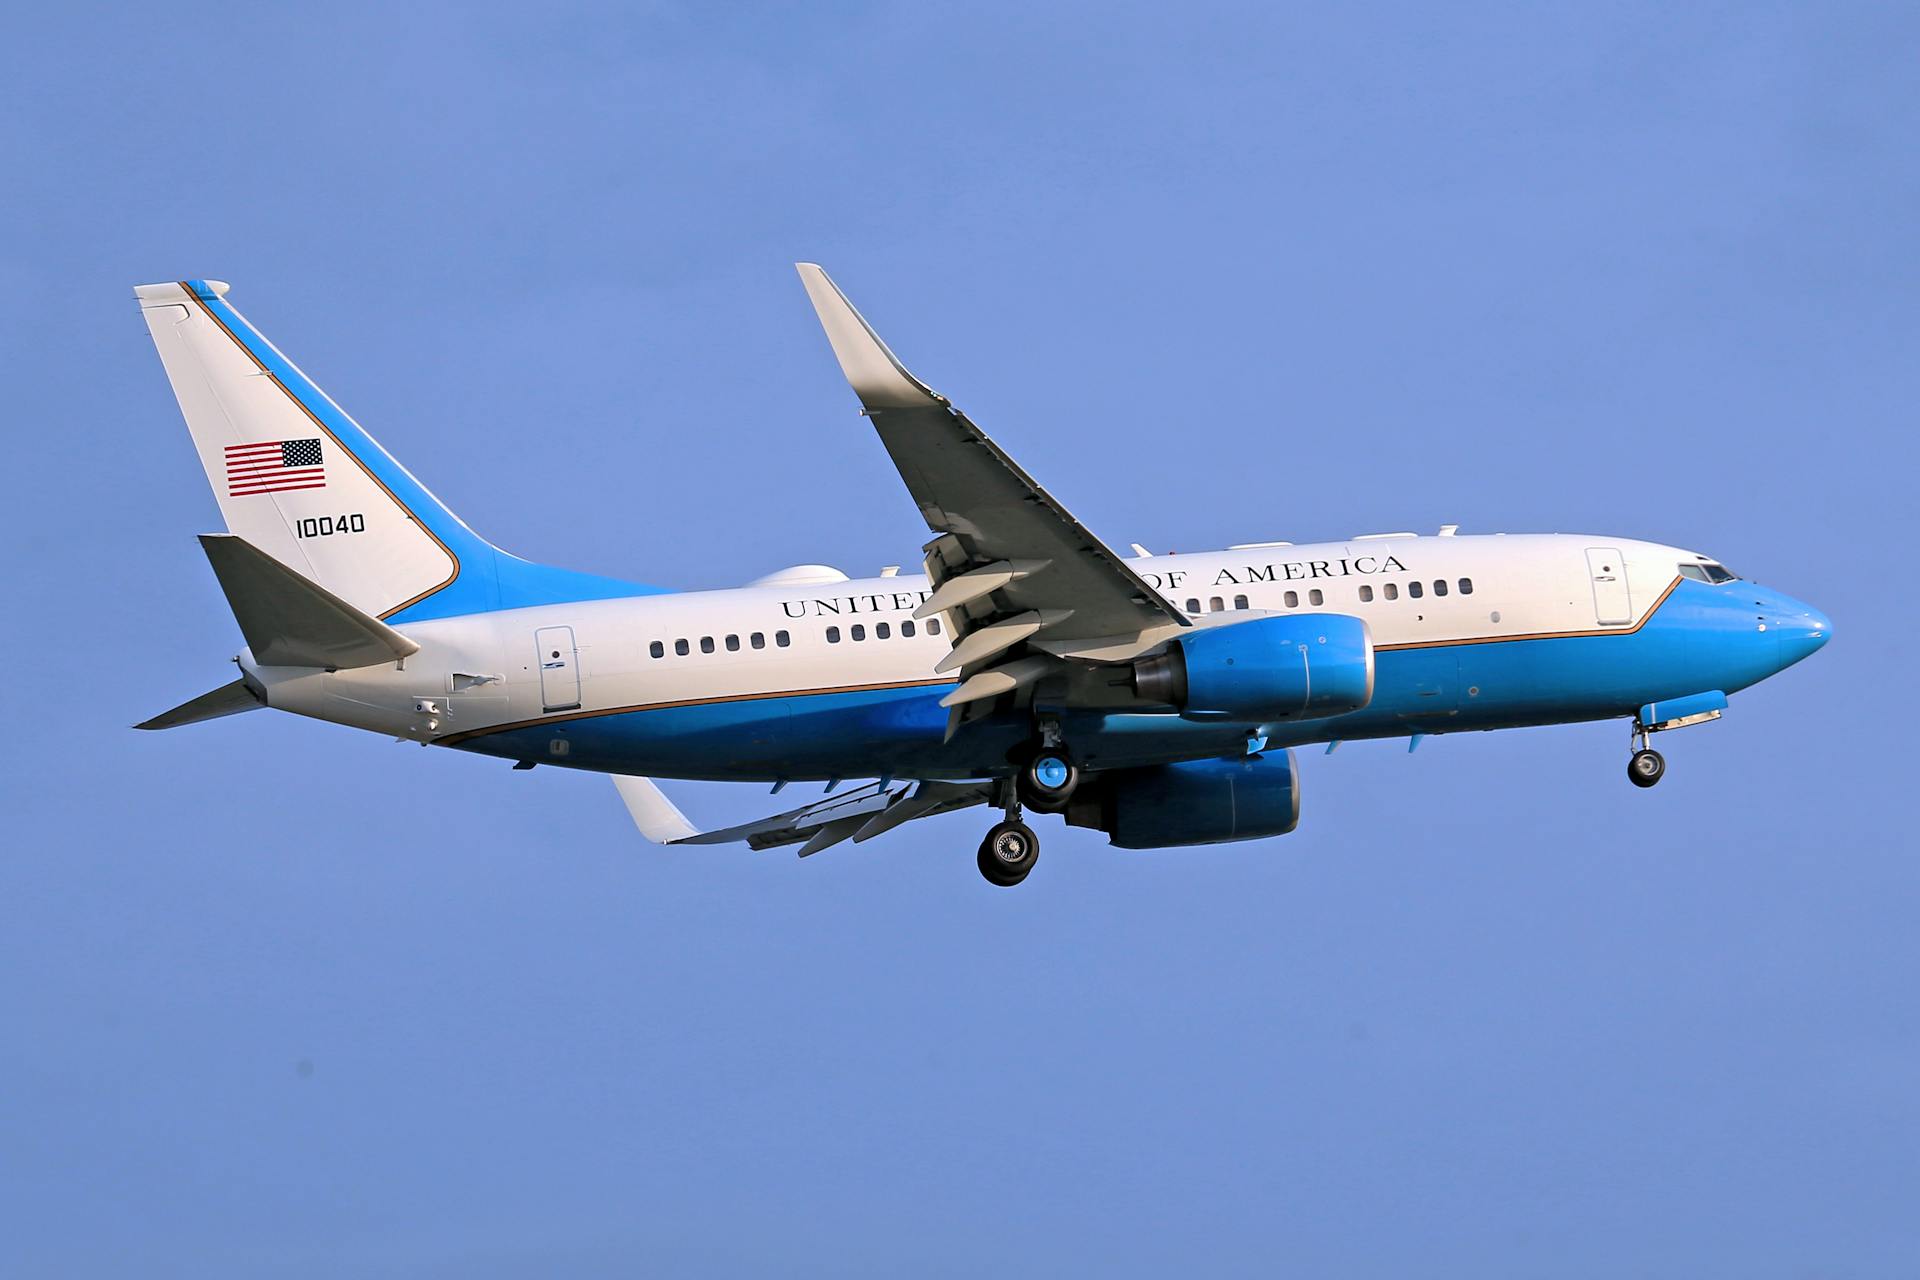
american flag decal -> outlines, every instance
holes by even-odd
[[[230,497],[326,487],[321,440],[310,438],[229,446],[225,450],[226,475]]]

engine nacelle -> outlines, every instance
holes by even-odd
[[[1105,773],[1080,784],[1067,811],[1067,823],[1106,831],[1114,846],[1136,849],[1219,843],[1286,834],[1296,827],[1299,814],[1299,789],[1291,750],[1237,758],[1195,761]]]
[[[1187,718],[1254,722],[1322,718],[1359,710],[1370,701],[1374,683],[1374,652],[1368,627],[1361,618],[1339,614],[1299,614],[1255,619],[1198,629],[1176,641],[1166,652],[1134,662],[1134,688],[1141,697],[1172,706]]]

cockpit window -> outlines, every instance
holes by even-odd
[[[1719,584],[1736,581],[1738,577],[1719,563],[1706,560],[1702,560],[1696,563],[1684,563],[1679,566],[1679,573],[1684,577],[1712,584]]]

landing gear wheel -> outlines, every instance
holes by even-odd
[[[1021,769],[1018,783],[1021,800],[1029,807],[1040,812],[1057,812],[1064,809],[1078,781],[1078,770],[1064,755],[1051,751],[1044,751],[1038,754]]]
[[[1628,765],[1628,777],[1633,784],[1642,788],[1652,787],[1664,777],[1665,762],[1660,753],[1649,748],[1643,748],[1633,753]]]
[[[995,886],[1010,887],[1022,883],[1037,861],[1040,844],[1033,831],[1020,821],[1007,821],[996,825],[988,832],[979,849],[977,863],[982,876]]]

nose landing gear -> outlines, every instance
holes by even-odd
[[[1720,690],[1711,691],[1644,704],[1633,718],[1632,731],[1633,752],[1628,765],[1628,777],[1633,784],[1642,788],[1652,787],[1660,781],[1665,771],[1665,759],[1649,746],[1651,734],[1710,722],[1719,719],[1727,707],[1727,695]]]
[[[1649,746],[1650,731],[1644,724],[1636,720],[1633,733],[1634,750],[1627,765],[1627,776],[1636,787],[1649,788],[1657,784],[1664,775],[1666,764],[1663,756]]]

